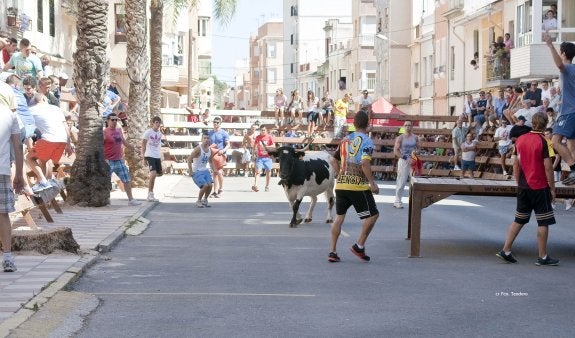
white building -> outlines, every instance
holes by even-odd
[[[303,77],[309,78],[325,60],[325,35],[323,29],[326,20],[333,18],[349,18],[351,14],[351,0],[284,0],[283,4],[284,26],[284,45],[283,72],[284,76],[283,85],[284,92],[288,94],[296,88],[302,93],[306,92],[312,84],[307,80],[304,88],[302,84]]]

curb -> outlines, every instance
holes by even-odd
[[[12,331],[20,326],[36,313],[38,309],[48,302],[58,292],[64,290],[72,283],[78,280],[84,272],[98,261],[102,253],[108,252],[122,239],[126,236],[125,232],[141,217],[145,216],[152,208],[156,206],[159,202],[146,202],[139,210],[126,221],[121,226],[98,245],[95,250],[91,250],[86,253],[82,253],[80,259],[53,281],[48,284],[41,292],[33,297],[9,318],[4,321],[0,326],[0,337],[7,337]]]

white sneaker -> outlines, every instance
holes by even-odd
[[[551,205],[553,210],[557,209],[556,208],[556,203],[552,202]]]
[[[137,206],[142,204],[143,203],[134,199],[131,200],[129,200],[128,203],[129,206]]]
[[[151,202],[158,202],[159,200],[154,197],[154,193],[153,192],[149,192],[148,195],[147,200]]]
[[[566,199],[565,202],[565,210],[570,210],[573,206],[573,199]]]
[[[404,208],[403,207],[402,203],[399,203],[397,202],[393,204],[394,208],[400,209]]]
[[[508,175],[507,171],[504,170],[503,173],[504,176],[507,176]]]
[[[455,165],[453,170],[461,170],[461,168],[457,165]]]

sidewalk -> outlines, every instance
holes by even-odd
[[[101,252],[109,251],[111,247],[124,236],[124,226],[131,223],[139,217],[146,214],[157,202],[146,202],[147,188],[133,188],[134,197],[143,203],[139,206],[129,206],[125,193],[119,190],[112,191],[110,198],[110,205],[100,208],[84,208],[66,205],[61,203],[63,214],[51,213],[54,219],[54,223],[48,223],[42,218],[39,210],[33,210],[32,215],[39,227],[44,228],[67,227],[71,228],[75,239],[80,246],[80,254],[76,255],[66,252],[56,252],[46,255],[30,252],[14,252],[15,260],[18,270],[13,273],[0,272],[0,337],[7,335],[11,329],[16,327],[26,320],[44,303],[59,290],[63,288],[96,260]],[[156,198],[162,200],[184,176],[180,175],[165,175],[156,179],[155,190]],[[13,220],[13,225],[25,227],[26,223],[20,217]]]

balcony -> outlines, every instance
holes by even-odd
[[[359,43],[360,47],[374,47],[375,35],[371,34],[367,34],[363,35],[360,35],[359,38]]]
[[[525,46],[515,48],[511,50],[510,65],[510,79],[533,78],[558,78],[559,72],[552,59],[549,49],[545,44],[533,43]],[[556,47],[558,49],[557,44]]]
[[[461,14],[463,14],[464,4],[465,0],[450,0],[449,3],[449,9],[445,12],[442,15],[447,18],[449,18],[457,16]]]

